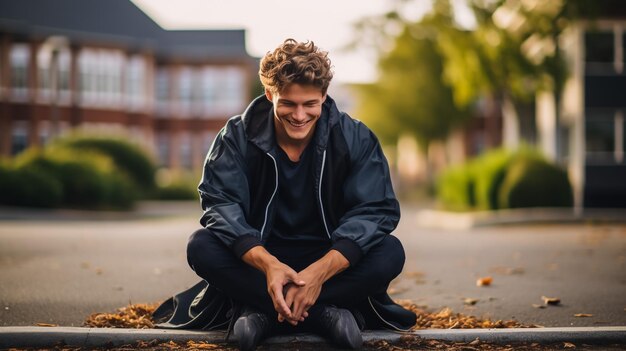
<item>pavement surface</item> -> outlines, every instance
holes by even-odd
[[[172,341],[182,343],[189,341],[200,341],[217,344],[224,344],[225,333],[221,332],[192,331],[186,330],[130,329],[84,328],[62,327],[55,328],[43,327],[0,327],[0,349],[14,347],[50,347],[60,343],[80,347],[104,347],[119,346],[137,343],[137,341],[164,342]],[[393,344],[412,336],[451,342],[469,343],[477,339],[483,342],[503,345],[512,344],[562,344],[566,342],[576,345],[618,345],[626,340],[626,327],[595,327],[593,328],[551,328],[529,329],[481,329],[459,330],[422,330],[403,334],[384,331],[364,331],[363,336],[364,342],[383,340]],[[319,350],[327,347],[319,347],[327,342],[319,337],[306,334],[294,334],[269,338],[262,343],[266,345],[282,345],[289,349],[289,345],[317,344]]]
[[[515,319],[523,323],[552,327],[583,327],[626,326],[626,225],[617,223],[522,224],[473,228],[464,230],[422,228],[417,225],[418,207],[403,205],[403,217],[395,233],[404,244],[407,256],[404,272],[393,283],[390,291],[396,299],[409,299],[434,311],[447,307],[462,313],[502,320]],[[35,211],[0,207],[0,326],[32,326],[38,323],[49,323],[64,326],[80,326],[88,315],[95,312],[110,312],[129,303],[159,302],[199,280],[186,264],[185,249],[188,236],[199,227],[198,220],[201,213],[197,202],[168,204],[146,203],[134,214],[101,214],[78,211]],[[543,305],[542,296],[561,298],[561,305],[538,308],[532,305]],[[488,276],[494,278],[491,286],[477,287],[476,279]],[[478,300],[474,306],[464,305],[465,297]],[[575,317],[576,314],[590,314],[590,317]]]

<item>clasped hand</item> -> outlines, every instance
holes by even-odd
[[[270,269],[267,273],[268,292],[273,302],[275,310],[278,312],[278,318],[279,322],[286,321],[293,325],[296,325],[304,320],[308,315],[308,310],[316,301],[320,294],[323,282],[320,275],[311,266],[298,273],[285,264],[280,263]]]

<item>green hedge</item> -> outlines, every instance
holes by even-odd
[[[571,207],[573,203],[572,189],[568,179],[567,173],[563,170],[550,164],[544,160],[529,158],[518,158],[513,162],[508,170],[499,195],[499,204],[501,208],[544,207]]]
[[[523,148],[513,154],[501,149],[488,152],[461,166],[452,168],[442,173],[437,180],[436,197],[444,209],[456,211],[473,210],[489,210],[506,208],[529,207],[549,207],[572,206],[572,190],[566,172],[556,166],[549,163],[539,154],[535,151],[527,148]]]
[[[455,211],[464,211],[472,209],[476,206],[475,193],[475,181],[474,168],[469,165],[462,167],[457,167],[451,168],[445,172],[436,180],[435,191],[439,201],[445,204],[447,209]]]
[[[175,171],[164,169],[159,169],[156,175],[157,187],[152,194],[152,198],[158,200],[197,200],[199,196],[198,193],[198,175],[190,172]]]
[[[144,195],[152,191],[155,187],[155,175],[156,167],[154,162],[146,152],[136,145],[122,139],[111,137],[95,137],[83,135],[74,135],[69,137],[63,138],[55,142],[55,146],[73,149],[82,152],[94,151],[107,156],[111,158],[115,166],[120,170],[126,173]]]
[[[13,167],[4,162],[0,164],[0,204],[18,206],[47,207],[56,207],[61,205],[63,200],[63,188],[61,183],[55,178],[33,169]]]
[[[132,207],[136,198],[135,187],[125,174],[119,172],[109,157],[95,152],[80,152],[70,149],[56,147],[44,151],[30,150],[21,154],[15,161],[16,168],[25,172],[30,172],[40,174],[57,181],[61,184],[62,192],[62,198],[61,205],[67,207],[97,209],[128,209]]]

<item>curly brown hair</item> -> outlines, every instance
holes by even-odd
[[[331,69],[331,63],[328,57],[328,52],[320,50],[312,41],[302,42],[298,42],[293,39],[286,39],[283,43],[272,52],[268,52],[263,58],[260,63],[259,76],[264,87],[273,93],[282,91],[287,86],[294,83],[306,85],[312,85],[321,89],[322,94],[326,94],[329,84],[333,77],[333,73]]]

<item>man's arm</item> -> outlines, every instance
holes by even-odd
[[[285,304],[291,308],[291,317],[288,322],[295,325],[298,321],[302,321],[307,315],[308,310],[317,300],[321,292],[321,288],[326,281],[349,267],[349,262],[338,250],[330,250],[327,254],[298,273],[298,277],[306,284],[302,286],[294,287],[289,288],[285,297]]]
[[[242,255],[242,260],[251,266],[259,270],[265,274],[267,281],[268,292],[273,302],[275,310],[279,313],[279,320],[287,319],[294,320],[293,314],[285,300],[283,294],[283,290],[285,286],[291,283],[301,288],[305,283],[292,268],[279,261],[276,257],[272,255],[262,246],[255,246]],[[300,320],[300,314],[296,320]]]

